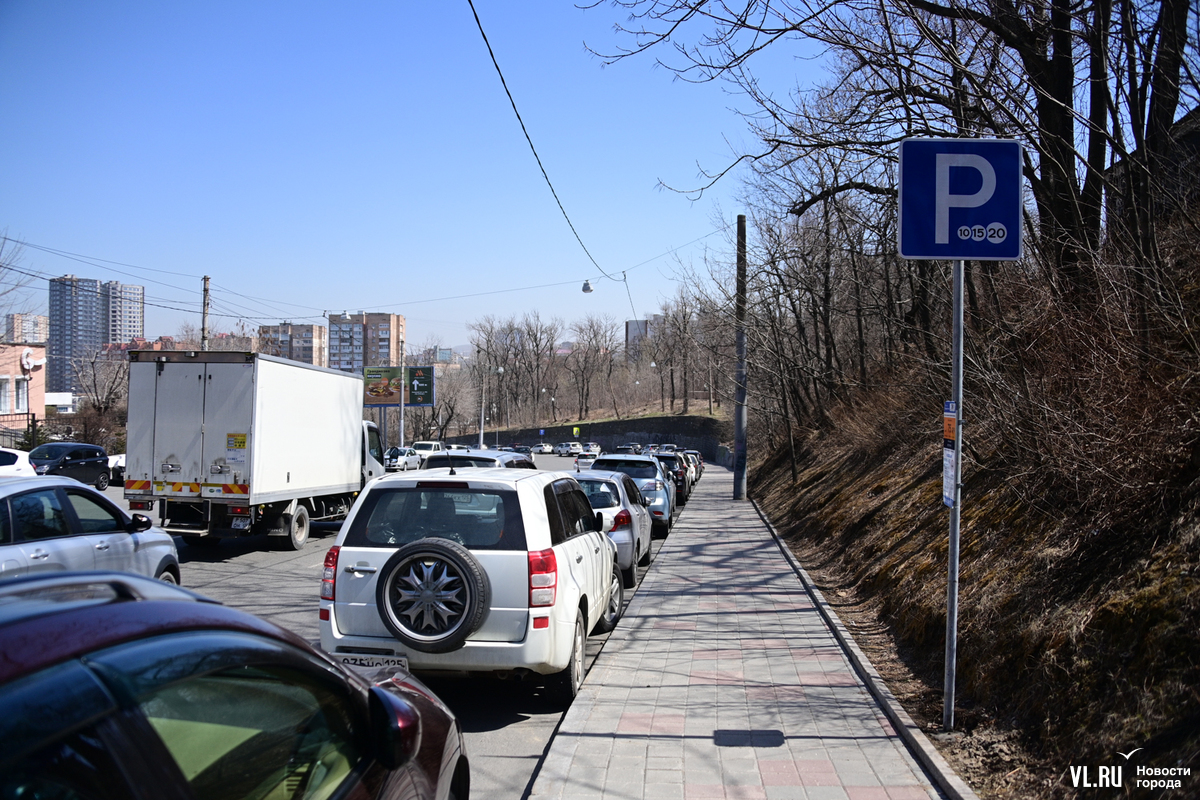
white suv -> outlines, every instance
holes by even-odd
[[[624,589],[615,563],[617,551],[578,483],[566,473],[503,469],[436,469],[410,476],[395,474],[372,481],[363,491],[326,556],[321,591],[319,624],[322,648],[341,662],[368,667],[398,665],[417,671],[482,671],[508,674],[537,673],[546,676],[546,687],[561,702],[570,703],[582,683],[585,634],[610,631],[620,618]]]
[[[554,455],[567,456],[578,456],[582,451],[582,445],[578,442],[564,442],[555,446],[554,451]]]

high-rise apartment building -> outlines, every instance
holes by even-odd
[[[75,362],[90,358],[106,344],[123,343],[144,335],[144,288],[68,275],[50,280],[47,349],[47,392],[78,392]]]
[[[398,366],[402,364],[402,351],[406,340],[405,319],[401,314],[359,312],[355,314],[334,314],[329,316],[329,367],[359,374],[365,366]]]
[[[105,343],[114,343],[123,344],[144,336],[144,286],[128,285],[113,281],[102,284],[102,300],[107,329]]]
[[[48,339],[49,321],[48,316],[16,313],[5,315],[5,341],[11,343],[45,343]]]
[[[300,325],[285,321],[278,325],[258,327],[259,351],[298,361],[324,367],[329,365],[327,356],[328,328],[318,325]]]

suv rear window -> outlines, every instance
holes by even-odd
[[[436,489],[410,487],[376,490],[368,494],[345,537],[344,545],[363,547],[398,547],[425,538],[446,538],[473,550],[526,550],[526,539],[516,491],[470,488]]]
[[[456,468],[485,467],[494,467],[499,466],[499,461],[495,458],[483,456],[449,455],[436,454],[427,457],[425,463],[425,469],[445,468],[452,466]]]
[[[658,477],[658,469],[652,462],[644,461],[620,460],[599,458],[592,464],[591,469],[597,470],[621,472],[635,479],[649,479]]]

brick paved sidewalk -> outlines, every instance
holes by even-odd
[[[536,779],[531,798],[685,800],[712,798],[788,800],[911,800],[941,797],[862,683],[798,577],[750,502],[732,502],[732,472],[710,466],[561,724]]]

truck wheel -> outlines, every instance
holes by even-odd
[[[460,649],[468,637],[482,625],[490,607],[490,583],[486,573],[478,561],[465,547],[447,539],[427,538],[403,546],[391,556],[380,571],[376,587],[376,605],[382,621],[396,639],[417,652],[444,653]]]
[[[291,550],[298,551],[302,549],[308,538],[310,529],[308,511],[303,505],[297,505],[295,512],[289,517],[284,515],[287,533],[287,541]]]

